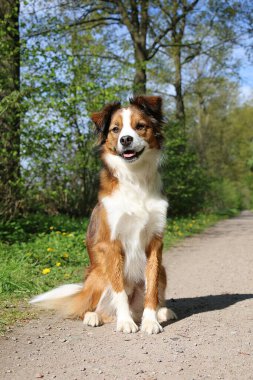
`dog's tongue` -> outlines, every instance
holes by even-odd
[[[131,158],[131,157],[135,156],[135,152],[133,151],[126,151],[128,152],[124,152],[123,156],[127,158]]]

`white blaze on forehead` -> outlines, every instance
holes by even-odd
[[[124,108],[122,111],[122,129],[119,135],[117,147],[119,152],[121,152],[123,148],[121,143],[120,142],[121,137],[124,136],[129,136],[133,137],[133,141],[131,145],[131,149],[133,149],[137,151],[139,151],[144,148],[142,147],[147,146],[147,145],[146,141],[139,136],[132,127],[131,122],[131,118],[133,111],[129,108]]]
[[[122,110],[122,127],[123,125],[119,138],[123,136],[129,135],[133,137],[135,136],[133,134],[137,135],[136,134],[136,133],[131,126],[131,117],[132,113],[131,109],[127,108],[126,108]]]

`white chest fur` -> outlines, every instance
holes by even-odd
[[[148,182],[138,181],[137,178],[133,181],[128,178],[121,178],[119,187],[112,195],[105,197],[102,201],[106,209],[108,221],[110,227],[112,240],[119,239],[123,246],[125,253],[125,276],[130,281],[138,282],[144,280],[146,259],[145,249],[155,233],[160,235],[163,231],[166,223],[166,215],[168,204],[166,200],[161,196],[160,189],[160,178],[157,171],[153,173],[152,178],[148,178]]]

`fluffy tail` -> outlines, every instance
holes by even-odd
[[[46,309],[54,309],[60,311],[62,315],[66,317],[77,318],[83,318],[86,311],[90,309],[92,305],[91,294],[89,294],[82,284],[70,284],[66,285],[63,285],[59,287],[45,293],[39,295],[33,298],[30,303]]]

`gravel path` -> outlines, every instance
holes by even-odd
[[[20,327],[16,327],[4,337],[0,337],[0,379],[21,380],[28,380],[37,378],[67,380],[92,379],[143,379],[147,380],[164,379],[223,379],[234,380],[253,379],[253,213],[244,212],[238,217],[220,222],[199,236],[187,239],[179,246],[164,254],[164,262],[168,270],[169,285],[167,296],[171,299],[168,303],[178,314],[179,319],[165,327],[163,333],[153,336],[148,336],[140,332],[130,335],[114,332],[115,325],[110,324],[96,328],[84,327],[80,321],[61,320],[56,315],[42,313],[40,320],[33,320]]]

